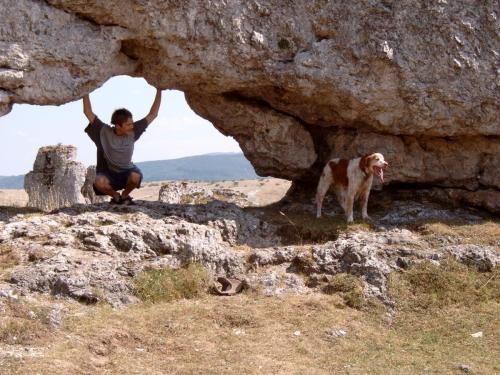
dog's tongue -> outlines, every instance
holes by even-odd
[[[375,171],[376,174],[379,178],[382,183],[384,182],[384,180],[383,169],[378,167],[374,167]]]

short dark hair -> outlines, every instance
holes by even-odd
[[[130,111],[124,108],[122,108],[114,111],[111,117],[111,124],[121,126],[128,118],[132,118],[132,115]]]

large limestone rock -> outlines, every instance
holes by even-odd
[[[249,205],[248,197],[244,194],[231,189],[219,188],[210,188],[203,184],[198,184],[193,182],[179,181],[169,181],[161,186],[159,192],[158,201],[170,204],[177,204],[181,205],[188,204],[203,204],[208,202],[217,200],[232,203],[241,206]]]
[[[370,231],[359,229],[340,230],[336,235],[322,233],[320,242],[304,245],[302,237],[291,241],[285,229],[291,227],[294,234],[299,233],[295,224],[266,215],[267,209],[246,210],[235,205],[220,201],[194,205],[180,205],[146,201],[134,206],[80,205],[44,215],[13,214],[0,221],[0,242],[6,249],[14,249],[20,263],[4,274],[11,275],[0,280],[0,297],[20,294],[43,293],[72,298],[87,303],[94,303],[103,300],[117,306],[136,301],[133,295],[134,277],[144,270],[154,268],[175,268],[191,262],[199,262],[213,275],[239,278],[258,293],[269,295],[319,292],[322,285],[338,273],[354,274],[364,280],[364,295],[379,298],[389,306],[393,306],[387,291],[387,277],[393,272],[408,268],[425,260],[438,262],[451,256],[484,272],[493,272],[500,262],[497,244],[484,245],[482,240],[437,233],[430,235],[401,227],[418,228],[424,220],[428,222],[441,221],[446,223],[467,222],[472,227],[483,224],[484,218],[476,215],[476,210],[456,209],[415,202],[407,199],[394,202],[390,207],[371,214],[378,230]],[[313,217],[314,206],[295,204],[282,207],[283,211]]]
[[[76,161],[76,147],[72,146],[58,145],[56,146],[46,146],[39,149],[32,171],[25,176],[24,187],[29,197],[28,206],[40,209],[44,211],[50,211],[75,204],[80,203],[85,203],[85,199],[81,193],[81,189],[85,181],[86,167],[82,164]]]
[[[484,0],[480,5],[466,0],[375,1],[363,0],[354,2],[314,0],[287,2],[272,0],[191,0],[182,2],[129,0],[89,1],[49,0],[44,2],[25,0],[5,0],[0,5],[0,115],[6,114],[14,103],[59,104],[74,100],[100,86],[110,77],[122,74],[145,77],[147,81],[160,87],[183,90],[192,108],[213,123],[223,133],[235,137],[259,174],[292,179],[295,186],[315,185],[321,167],[330,156],[348,156],[375,151],[384,152],[395,167],[388,184],[413,184],[455,189],[470,202],[486,202],[486,206],[495,207],[499,201],[500,71],[498,63],[500,51],[499,24],[500,10],[496,0]]]

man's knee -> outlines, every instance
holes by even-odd
[[[138,186],[141,180],[141,176],[139,173],[135,172],[131,172],[128,177],[127,183],[128,182],[129,184],[133,184],[134,186]]]
[[[97,188],[101,190],[101,189],[105,189],[109,187],[109,181],[107,177],[106,176],[98,175],[95,179],[94,184],[96,187]]]

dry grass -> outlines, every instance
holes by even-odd
[[[333,294],[338,293],[342,296],[344,301],[347,306],[357,309],[361,309],[369,305],[369,301],[366,300],[363,295],[363,283],[359,278],[353,275],[345,273],[340,273],[335,275],[328,283],[321,287],[322,291],[327,294]]]
[[[50,334],[49,319],[48,317],[49,309],[29,304],[24,302],[7,300],[2,306],[3,310],[0,322],[0,343],[5,344],[31,344],[44,343]]]
[[[188,299],[199,297],[207,291],[210,280],[208,275],[203,266],[193,263],[176,270],[168,268],[155,270],[147,270],[138,275],[134,281],[134,294],[143,301],[156,303],[162,301],[167,302],[183,298]]]
[[[418,228],[420,232],[428,238],[444,237],[445,236],[453,238],[463,243],[472,244],[483,245],[500,246],[500,221],[486,221],[486,222],[474,224],[457,224],[437,222],[428,223],[424,224]]]
[[[92,308],[86,316],[74,316],[67,319],[63,329],[53,341],[42,358],[9,359],[4,365],[9,374],[45,373],[116,374],[146,373],[151,374],[378,374],[457,374],[459,364],[472,365],[473,373],[496,374],[500,368],[497,357],[500,342],[498,309],[500,304],[491,300],[478,303],[468,308],[452,305],[417,313],[409,310],[402,313],[390,327],[380,315],[345,307],[339,308],[342,303],[339,297],[326,295],[292,296],[284,298],[261,297],[250,294],[241,294],[230,298],[207,296],[197,299],[134,306],[118,310],[103,306]],[[347,332],[346,337],[332,337],[328,332],[339,328]],[[475,340],[470,334],[482,330],[485,337]]]
[[[0,244],[0,275],[4,271],[15,266],[21,262],[21,257],[15,249],[11,246],[3,244]]]
[[[473,268],[451,259],[443,261],[440,266],[430,262],[423,262],[403,273],[392,273],[389,278],[388,284],[392,299],[396,300],[396,307],[398,311],[423,311],[450,306],[461,306],[468,307],[482,303],[492,301],[500,303],[500,268],[496,267],[492,272],[479,272]]]

